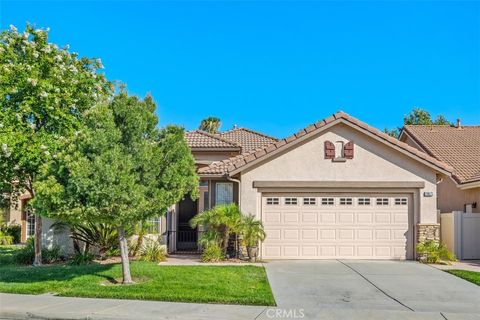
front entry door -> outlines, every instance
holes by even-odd
[[[178,222],[177,227],[177,250],[182,250],[186,251],[197,250],[197,229],[191,229],[189,222],[197,213],[198,207],[198,200],[193,201],[188,194],[184,199],[179,202]]]

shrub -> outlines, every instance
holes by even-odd
[[[420,261],[428,263],[436,263],[440,261],[456,261],[455,255],[451,252],[446,247],[443,243],[439,243],[432,240],[429,240],[423,243],[419,243],[416,248],[418,253],[420,257]]]
[[[12,245],[14,242],[14,238],[12,236],[8,235],[1,231],[0,232],[0,245]]]
[[[242,216],[242,220],[241,224],[240,233],[242,236],[242,244],[246,247],[249,260],[251,261],[255,260],[258,253],[257,248],[259,241],[265,240],[266,236],[262,222],[253,215],[249,214],[250,215]]]
[[[165,247],[161,246],[158,242],[153,240],[149,240],[140,250],[140,260],[144,261],[157,262],[161,262],[166,260],[167,253],[165,249]]]
[[[17,264],[32,264],[35,258],[34,239],[29,237],[25,246],[21,249],[16,252],[13,257],[13,261]],[[61,260],[62,258],[61,254],[61,250],[59,246],[53,246],[51,249],[43,247],[42,250],[42,262],[47,264],[56,262]]]
[[[14,244],[20,243],[21,239],[21,226],[17,224],[9,224],[11,225],[6,225],[1,228],[1,231],[7,236],[8,236],[12,237],[13,241],[13,245]]]
[[[94,256],[92,253],[88,252],[78,252],[70,259],[69,263],[72,265],[80,265],[89,264],[94,260]]]
[[[222,250],[218,244],[211,244],[205,248],[202,254],[201,258],[202,262],[218,262],[224,260],[224,255]]]

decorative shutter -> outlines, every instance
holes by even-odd
[[[334,159],[335,157],[335,147],[333,143],[329,141],[325,141],[324,145],[325,147],[325,159]]]
[[[354,144],[352,140],[344,145],[344,157],[347,159],[353,159],[354,155]]]

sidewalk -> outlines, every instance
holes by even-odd
[[[460,261],[452,262],[451,265],[433,264],[429,264],[432,266],[438,269],[443,270],[463,270],[476,272],[480,272],[480,260],[462,260]]]
[[[419,312],[388,310],[329,309],[322,308],[294,309],[271,308],[259,306],[247,306],[162,302],[150,301],[103,299],[58,297],[49,295],[27,295],[5,294],[0,293],[0,319],[53,319],[75,320],[84,319],[95,320],[99,319],[108,320],[116,319],[120,320],[181,319],[189,320],[198,319],[228,320],[281,319],[320,319],[337,320],[352,319],[359,320],[363,319],[380,320],[390,319],[437,320],[458,320],[462,319],[469,320],[480,319],[480,315],[474,314],[446,313],[432,312]]]

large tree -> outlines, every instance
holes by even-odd
[[[438,116],[433,120],[429,112],[420,108],[415,107],[411,112],[404,116],[403,125],[454,125],[449,121],[447,120],[445,116],[441,115],[436,115]],[[390,129],[386,128],[385,127],[384,132],[398,139],[399,134],[401,130],[401,127],[397,128]]]
[[[27,25],[24,32],[20,32],[13,26],[0,34],[0,191],[13,194],[28,192],[33,199],[36,195],[34,185],[41,166],[49,161],[58,148],[58,142],[62,139],[70,136],[79,126],[81,114],[90,108],[112,90],[111,86],[98,71],[103,67],[98,59],[79,58],[77,54],[69,51],[68,47],[60,48],[48,41],[48,30],[36,29],[32,25]],[[42,223],[40,215],[36,214],[35,241],[35,265],[41,265],[41,243]]]
[[[130,96],[123,90],[109,103],[99,105],[85,113],[85,127],[70,141],[65,141],[64,147],[46,169],[42,180],[34,185],[40,190],[34,205],[41,213],[67,222],[86,221],[111,224],[117,228],[122,261],[123,283],[132,283],[129,265],[127,242],[125,230],[151,217],[163,215],[169,207],[180,200],[189,192],[194,198],[197,194],[198,181],[193,157],[184,139],[184,130],[174,126],[158,129],[154,103],[151,97],[147,97],[143,100]]]
[[[210,117],[203,119],[200,124],[199,129],[208,132],[212,134],[217,134],[221,125],[221,121],[220,118],[211,116]]]

